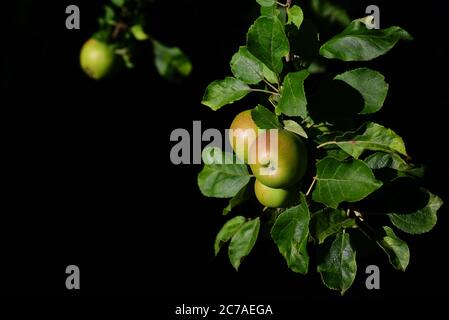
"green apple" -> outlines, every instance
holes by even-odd
[[[292,185],[298,182],[303,176],[307,167],[307,150],[301,138],[295,134],[289,131],[279,129],[277,132],[277,149],[275,144],[271,144],[272,134],[270,131],[276,132],[272,130],[266,131],[259,135],[250,148],[250,166],[253,173],[258,180],[265,185],[272,188],[284,188]]]
[[[115,61],[116,60],[115,53],[113,47],[105,43],[95,39],[91,38],[84,44],[81,50],[80,55],[80,64],[84,72],[90,77],[97,80],[105,77],[111,73],[114,67]]]
[[[256,179],[254,186],[255,195],[259,202],[266,207],[274,208],[278,208],[287,207],[293,205],[299,193],[299,189],[294,187],[290,187],[286,189],[282,188],[271,188],[263,184]]]
[[[258,129],[252,118],[251,114],[251,110],[245,110],[247,111],[240,112],[234,119],[231,124],[229,133],[229,137],[231,145],[238,158],[242,160],[246,163],[248,162],[248,155],[249,149],[254,141],[256,140],[257,134]]]

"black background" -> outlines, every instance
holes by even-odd
[[[3,196],[0,223],[2,294],[6,297],[53,298],[151,298],[162,302],[159,307],[167,310],[180,303],[241,303],[245,301],[272,303],[280,301],[292,308],[303,299],[340,301],[394,299],[441,299],[448,284],[445,265],[447,222],[447,205],[441,209],[437,226],[431,233],[414,237],[400,234],[411,246],[411,262],[406,273],[401,273],[391,268],[380,250],[368,250],[368,255],[359,254],[359,271],[354,285],[343,298],[324,287],[314,269],[307,277],[294,274],[287,269],[273,244],[262,240],[236,274],[224,254],[214,257],[212,248],[215,235],[225,220],[220,214],[224,201],[202,198],[196,185],[196,176],[201,167],[197,165],[174,166],[170,162],[170,131],[179,127],[191,130],[193,120],[201,120],[204,128],[226,128],[237,111],[247,109],[252,100],[244,100],[214,113],[199,103],[208,82],[230,74],[228,63],[232,55],[245,41],[245,33],[257,14],[257,5],[250,1],[160,1],[151,7],[148,29],[164,43],[181,47],[192,60],[194,68],[191,77],[182,83],[171,83],[159,77],[152,63],[151,48],[141,46],[145,57],[135,70],[122,73],[119,77],[101,82],[90,81],[80,70],[78,58],[80,46],[97,28],[96,19],[102,12],[102,1],[16,1],[13,10],[3,9],[8,23],[2,46],[2,121]],[[449,106],[447,72],[448,51],[444,47],[445,11],[439,1],[428,1],[420,7],[407,1],[377,1],[381,14],[381,26],[399,25],[416,37],[414,42],[401,42],[390,53],[368,64],[382,72],[391,86],[385,106],[375,119],[402,135],[414,160],[430,166],[423,185],[445,199],[446,161],[443,153],[447,145],[445,109]],[[369,291],[364,288],[364,269],[371,263],[381,267],[381,290]],[[81,268],[81,291],[65,290],[65,266],[75,264]],[[65,30],[65,6],[76,3],[81,9],[81,30]],[[352,17],[363,16],[368,1],[348,1]]]

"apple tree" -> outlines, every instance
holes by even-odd
[[[111,0],[103,6],[103,14],[98,20],[99,30],[93,34],[91,38],[86,41],[81,50],[80,57],[80,65],[84,72],[93,79],[99,80],[111,74],[119,69],[123,66],[127,68],[134,68],[136,63],[135,59],[138,49],[135,43],[140,42],[147,43],[152,46],[154,57],[154,64],[159,74],[163,77],[170,80],[177,80],[186,77],[191,73],[192,65],[189,59],[180,48],[166,46],[160,40],[153,37],[145,24],[146,20],[145,12],[151,9],[151,4],[155,0]]]
[[[351,287],[357,272],[356,252],[351,240],[355,232],[363,234],[385,253],[387,259],[396,270],[405,271],[409,263],[410,251],[406,242],[400,238],[401,232],[416,235],[430,231],[437,223],[437,212],[443,203],[440,198],[419,184],[424,172],[408,152],[404,141],[394,130],[372,120],[372,115],[381,110],[388,95],[389,84],[383,75],[369,66],[369,62],[387,53],[402,42],[414,40],[402,27],[392,26],[381,29],[367,28],[369,17],[352,20],[342,11],[337,11],[335,18],[345,28],[324,42],[319,37],[317,27],[305,17],[302,8],[291,1],[257,0],[260,7],[260,15],[249,28],[245,43],[240,46],[230,60],[230,75],[223,79],[215,80],[206,88],[202,104],[215,111],[251,95],[257,95],[261,102],[244,114],[244,118],[236,117],[231,128],[277,129],[286,142],[283,147],[279,141],[277,158],[282,176],[275,176],[265,180],[255,172],[262,163],[257,162],[249,167],[246,156],[240,156],[244,161],[229,163],[221,160],[231,158],[235,160],[239,155],[214,148],[203,151],[204,167],[198,176],[199,189],[204,196],[230,199],[222,214],[229,216],[246,201],[256,198],[262,205],[253,209],[251,213],[235,215],[228,220],[217,234],[214,247],[216,255],[227,242],[229,260],[236,270],[255,245],[262,227],[268,227],[273,241],[287,265],[294,273],[307,274],[312,267],[320,273],[324,285],[343,294]],[[309,255],[312,250],[326,250],[315,266],[309,265]],[[329,1],[312,1],[312,9],[326,16],[323,6],[329,5]],[[235,140],[242,139],[243,143],[254,144],[262,137],[258,136],[250,141],[246,138],[232,135],[230,139],[234,149]],[[326,65],[330,62],[340,66],[342,71],[337,73],[326,72]],[[384,217],[384,224],[376,227],[371,222],[373,215]]]

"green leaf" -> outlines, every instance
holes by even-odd
[[[288,19],[287,24],[293,24],[299,29],[304,19],[302,8],[296,5],[291,6],[293,7],[287,9],[287,15]]]
[[[261,105],[257,105],[256,108],[251,111],[251,115],[253,120],[259,129],[282,129],[282,126],[279,121],[276,115],[268,109]]]
[[[310,63],[310,64],[307,68],[308,72],[311,74],[322,74],[326,72],[326,65],[325,65],[320,61],[314,61]]]
[[[364,161],[370,168],[374,170],[378,169],[389,168],[394,169],[400,171],[404,171],[410,169],[410,166],[401,157],[396,154],[392,153],[380,152],[376,152],[364,159]]]
[[[279,16],[280,14],[279,10],[277,9],[277,5],[273,5],[268,7],[261,6],[260,9],[260,15],[263,16]]]
[[[111,4],[112,2],[115,6],[120,7],[124,6],[124,5],[126,2],[126,0],[111,0]]]
[[[321,46],[320,50],[320,54],[325,57],[331,59],[337,59],[345,61],[366,61],[371,60],[386,53],[400,40],[412,40],[413,38],[402,28],[395,26],[384,29],[368,29],[360,20],[354,20],[344,31],[332,38]]]
[[[250,199],[252,193],[250,188],[246,185],[233,197],[229,200],[228,204],[223,210],[223,215],[226,215],[231,212],[234,208],[238,206],[244,202]]]
[[[266,66],[277,74],[280,74],[283,68],[283,63],[282,58],[289,53],[289,43],[284,30],[284,26],[277,16],[260,16],[249,29],[247,35],[247,48],[252,54],[266,65]]]
[[[279,83],[278,76],[272,71],[264,64],[263,65],[263,74],[266,80],[271,83],[273,84],[277,84]]]
[[[246,218],[242,216],[236,216],[226,222],[218,233],[215,240],[214,247],[215,255],[219,255],[218,254],[223,244],[229,241],[243,224],[246,220]]]
[[[340,292],[342,296],[347,289],[351,286],[355,278],[357,270],[356,258],[356,254],[350,243],[350,237],[348,233],[342,232],[343,233],[338,233],[330,248],[329,252],[322,263],[318,265],[317,269],[321,274],[322,281],[328,288],[341,291]]]
[[[136,40],[140,41],[144,41],[149,39],[149,35],[144,31],[143,26],[142,24],[134,24],[130,29],[131,32],[136,39]]]
[[[259,3],[262,7],[269,7],[273,6],[276,2],[275,0],[256,0],[258,4]]]
[[[192,68],[192,64],[188,58],[179,48],[175,47],[167,47],[163,45],[159,42],[153,39],[153,48],[155,59],[155,65],[160,75],[168,79],[172,79],[178,75],[184,77],[188,76],[191,72]]]
[[[437,219],[437,211],[439,210],[443,203],[442,199],[437,196],[426,190],[424,190],[428,193],[429,197],[427,204],[422,208],[413,213],[405,214],[392,213],[388,215],[391,221],[396,227],[404,232],[411,234],[421,234],[429,231],[436,225]]]
[[[234,54],[230,62],[231,70],[234,76],[240,80],[248,84],[256,84],[263,80],[264,77],[263,72],[263,64],[256,58],[250,53],[245,46],[240,47],[238,52]]]
[[[308,116],[307,107],[307,100],[305,95],[304,86],[304,81],[309,75],[308,70],[301,70],[301,71],[289,73],[285,76],[283,83],[283,87],[281,91],[281,95],[277,109],[286,115],[291,116],[299,116],[304,119]]]
[[[398,171],[398,177],[406,177],[423,178],[425,175],[425,166],[410,166],[409,169],[405,170],[401,171],[403,170]]]
[[[340,161],[346,160],[350,155],[341,149],[339,148],[336,148],[332,149],[327,149],[326,152],[326,156],[330,156]]]
[[[364,161],[371,169],[375,170],[389,168],[397,171],[397,177],[410,177],[423,178],[425,171],[425,167],[421,166],[416,166],[412,164],[408,163],[398,155],[394,153],[376,152],[365,158]]]
[[[242,81],[232,77],[227,77],[222,80],[217,80],[211,83],[206,89],[203,99],[201,103],[209,107],[214,111],[219,109],[225,105],[230,104],[245,97],[249,93],[251,89],[248,85],[243,82]]]
[[[339,147],[352,156],[357,159],[366,150],[390,152],[395,152],[401,155],[407,156],[405,145],[403,139],[392,130],[386,128],[381,125],[372,122],[368,122],[363,125],[355,132],[350,132],[336,138],[336,143]]]
[[[345,211],[338,209],[325,208],[317,212],[312,215],[313,234],[314,238],[317,239],[319,244],[322,244],[326,238],[339,232],[345,228],[352,228],[355,224],[355,220],[351,218],[346,215]]]
[[[284,128],[285,129],[292,132],[297,134],[302,137],[307,139],[308,138],[307,134],[300,124],[293,120],[283,120]]]
[[[410,256],[410,252],[407,243],[396,236],[392,229],[387,226],[383,226],[383,230],[385,234],[378,242],[381,247],[387,254],[390,262],[396,269],[401,271],[405,271],[409,263]]]
[[[131,69],[135,67],[131,54],[132,53],[128,50],[126,49],[122,51],[118,54],[123,60],[124,63],[127,68]]]
[[[212,147],[208,146],[203,149],[201,156],[203,163],[207,165],[220,164],[230,164],[235,163],[236,158],[233,153],[225,152],[224,153],[220,147]]]
[[[205,163],[203,170],[198,174],[198,185],[203,195],[208,197],[227,198],[233,197],[249,182],[250,178],[246,164],[237,164],[234,155],[214,148],[211,153],[203,151],[203,160]]]
[[[366,68],[359,68],[337,75],[334,79],[343,81],[352,87],[360,93],[364,99],[365,102],[363,110],[359,113],[364,114],[374,113],[380,110],[384,102],[388,92],[388,85],[385,81],[383,75],[376,71]]]
[[[229,245],[228,252],[229,259],[234,268],[235,268],[237,271],[244,257],[245,257],[250,253],[256,242],[258,235],[260,227],[260,219],[256,218],[243,224],[233,236]]]
[[[115,12],[113,8],[107,5],[104,6],[105,11],[104,16],[104,22],[109,25],[115,25],[116,21],[115,22],[116,17]]]
[[[271,235],[280,252],[285,259],[289,267],[292,271],[304,274],[308,272],[309,257],[307,251],[307,246],[309,231],[309,225],[310,215],[305,196],[301,193],[301,204],[297,206],[288,209],[279,215],[274,224],[271,231]]]
[[[351,21],[351,20],[347,12],[342,8],[334,4],[327,0],[311,0],[311,6],[312,10],[319,16],[325,19],[329,20],[330,23],[337,23],[343,26],[347,26]]]
[[[364,198],[374,191],[381,187],[382,182],[376,180],[371,170],[363,161],[354,159],[342,162],[332,157],[327,157],[317,162],[317,183],[312,195],[314,201],[322,203],[330,207],[335,208],[343,201],[354,202],[358,201]]]

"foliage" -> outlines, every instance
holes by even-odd
[[[136,63],[137,47],[138,42],[152,45],[154,58],[154,64],[158,73],[163,77],[169,80],[177,80],[188,76],[192,70],[192,65],[188,57],[184,54],[180,48],[167,46],[157,39],[150,35],[145,24],[146,18],[144,12],[153,1],[151,0],[110,0],[110,2],[103,7],[103,15],[98,18],[99,29],[92,37],[111,45],[126,67],[130,69],[134,68]]]
[[[367,28],[362,19],[350,21],[345,12],[336,10],[334,18],[347,28],[325,42],[314,44],[318,39],[312,30],[317,30],[305,19],[302,9],[288,1],[284,4],[267,0],[257,0],[261,7],[261,14],[249,28],[245,45],[241,46],[231,59],[230,68],[233,75],[213,82],[206,89],[202,103],[213,110],[218,110],[251,94],[266,95],[266,103],[256,106],[251,114],[256,124],[263,129],[284,128],[307,139],[308,152],[316,158],[310,164],[303,182],[298,188],[299,201],[293,207],[261,210],[254,220],[254,211],[250,219],[242,215],[229,219],[218,234],[215,246],[216,251],[229,240],[229,259],[236,269],[253,248],[261,225],[271,226],[271,237],[289,268],[294,272],[305,274],[309,272],[309,252],[318,248],[327,251],[315,267],[327,287],[344,293],[352,285],[357,273],[356,253],[351,242],[352,232],[362,232],[386,253],[386,257],[394,268],[405,272],[410,255],[407,243],[398,237],[401,233],[418,234],[430,231],[436,225],[438,209],[442,206],[442,199],[423,188],[416,191],[425,199],[411,208],[406,202],[392,206],[387,202],[378,204],[399,233],[386,225],[377,230],[370,226],[370,213],[365,201],[384,193],[401,178],[417,179],[416,168],[407,152],[404,140],[394,131],[367,119],[371,115],[382,109],[390,87],[382,74],[365,66],[356,68],[349,61],[367,62],[385,54],[401,42],[413,39],[404,29],[394,26],[378,30]],[[230,214],[242,203],[252,197],[248,192],[250,176],[245,164],[206,164],[197,181],[204,196],[232,198],[223,213]],[[313,72],[311,67],[318,61],[328,59],[338,60],[347,70],[339,74],[330,74],[328,83]],[[328,1],[313,1],[313,7],[325,16],[331,14],[331,7]],[[303,48],[316,48],[312,53]],[[386,169],[395,174],[384,175]],[[313,85],[315,90],[306,91]],[[319,103],[326,100],[332,103]]]

